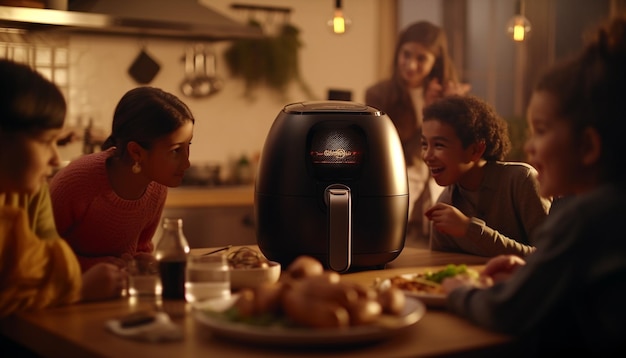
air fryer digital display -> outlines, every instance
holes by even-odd
[[[363,132],[357,126],[345,126],[341,127],[335,126],[321,125],[313,128],[310,133],[308,150],[310,163],[316,176],[321,179],[354,178],[358,173],[364,157],[365,149],[365,140]]]

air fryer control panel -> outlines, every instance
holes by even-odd
[[[364,133],[357,127],[353,125],[346,125],[339,122],[328,121],[328,122],[319,123],[311,128],[307,142],[309,162],[315,177],[319,180],[346,179],[353,179],[358,176],[360,169],[366,150],[366,145]]]
[[[353,102],[347,101],[314,101],[290,104],[284,108],[285,113],[293,115],[313,115],[323,119],[311,127],[307,136],[307,146],[308,160],[307,165],[312,171],[317,180],[354,179],[359,175],[361,166],[367,153],[366,134],[352,121],[346,122],[345,117],[362,115],[373,116],[382,115],[379,111],[371,107]]]

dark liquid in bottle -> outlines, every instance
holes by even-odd
[[[159,261],[159,270],[162,286],[162,299],[185,299],[185,273],[186,261]]]

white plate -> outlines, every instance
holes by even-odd
[[[257,326],[244,323],[231,321],[219,315],[209,315],[206,311],[221,312],[229,308],[235,302],[237,294],[228,299],[217,299],[203,302],[199,305],[194,306],[193,315],[196,321],[208,327],[214,335],[244,342],[267,345],[296,346],[313,346],[346,345],[358,343],[371,342],[397,335],[401,331],[415,324],[422,318],[426,311],[424,304],[419,300],[408,296],[402,314],[398,316],[384,315],[373,325],[353,326],[342,329],[320,329],[285,327],[280,325],[272,326]]]
[[[433,308],[445,308],[446,304],[446,294],[441,294],[409,291],[407,290],[402,290],[405,294],[405,296],[410,297],[416,298],[420,300],[427,306]],[[380,288],[385,289],[390,288],[391,283],[389,278],[382,280],[374,284]],[[410,279],[416,274],[404,274],[399,276]]]

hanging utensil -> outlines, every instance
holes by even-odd
[[[181,84],[181,90],[183,94],[190,97],[193,93],[193,80],[195,76],[194,63],[194,52],[192,48],[191,48],[186,51],[184,58],[185,66],[185,77]]]
[[[219,91],[223,86],[222,81],[215,76],[215,54],[211,51],[207,54],[203,45],[195,45],[192,49],[188,50],[185,56],[185,68],[186,76],[181,85],[181,90],[183,94],[189,97],[200,98],[209,96]]]
[[[210,81],[203,75],[204,71],[203,67],[204,65],[204,54],[199,45],[198,45],[188,50],[185,56],[185,68],[186,76],[181,85],[181,90],[183,94],[189,97],[199,98],[206,96],[210,93]]]
[[[194,55],[194,68],[195,72],[194,83],[194,91],[193,95],[196,97],[203,97],[208,96],[211,92],[211,83],[210,79],[206,75],[206,59],[204,50],[204,46],[197,46],[196,51]]]
[[[209,79],[210,83],[210,94],[214,94],[218,92],[222,89],[223,85],[223,81],[216,75],[217,69],[217,61],[216,56],[213,50],[204,53],[205,63],[205,76]]]

